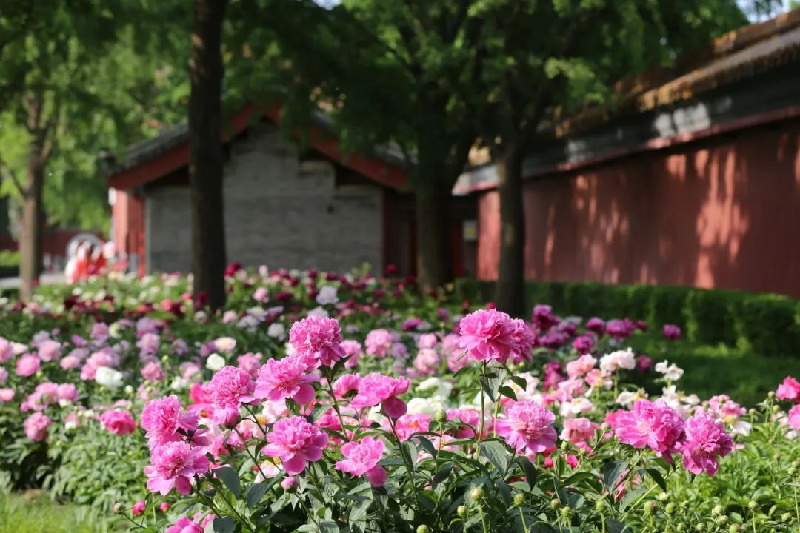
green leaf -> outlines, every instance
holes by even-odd
[[[498,390],[500,394],[506,397],[516,401],[517,399],[516,394],[512,388],[506,385],[502,385],[504,386],[500,386]]]
[[[533,490],[536,485],[538,478],[538,473],[537,469],[533,464],[527,457],[520,456],[516,459],[521,466],[525,474],[525,476],[531,490]]]
[[[645,470],[649,475],[664,492],[668,491],[667,490],[667,486],[665,481],[661,473],[658,469],[654,468],[646,468]]]
[[[235,525],[235,520],[231,517],[216,517],[213,521],[213,529],[214,533],[233,533]]]
[[[480,443],[481,452],[496,468],[502,472],[506,472],[511,455],[506,446],[498,441],[485,441]]]
[[[519,376],[513,375],[512,375],[508,377],[512,382],[524,390],[526,389],[528,385],[527,381],[523,378]]]
[[[365,498],[355,503],[349,515],[349,521],[352,523],[357,522],[363,519],[367,516],[368,510],[373,500],[370,498]]]
[[[619,521],[610,518],[606,518],[606,531],[609,533],[632,533],[632,530]]]
[[[322,533],[339,533],[339,526],[334,521],[330,520],[323,520],[319,522],[319,531]]]
[[[274,480],[257,483],[249,487],[246,492],[245,499],[247,507],[251,509],[255,507],[261,500],[268,490],[274,485],[276,478]]]
[[[603,469],[603,481],[605,488],[609,491],[613,491],[613,490],[623,471],[627,468],[628,464],[626,461],[620,460],[612,460],[605,463]]]
[[[448,462],[442,466],[434,477],[432,481],[432,486],[435,488],[439,484],[446,480],[452,472],[454,467],[453,463]]]
[[[419,442],[419,446],[424,450],[430,454],[434,459],[437,457],[438,451],[430,440],[424,437],[421,436],[417,437]]]
[[[492,401],[497,401],[499,389],[505,380],[507,373],[505,369],[500,369],[498,370],[492,370],[480,376],[480,382],[483,390]]]
[[[220,479],[234,496],[238,498],[240,494],[241,488],[239,477],[237,473],[230,466],[223,466],[214,471],[215,475]]]
[[[410,459],[412,466],[416,464],[418,454],[417,449],[413,442],[410,439],[401,443],[402,448],[405,455]]]

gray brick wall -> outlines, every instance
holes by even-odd
[[[253,127],[247,137],[233,144],[226,168],[224,185],[227,252],[229,261],[237,260],[251,266],[264,264],[272,268],[280,267],[345,271],[369,262],[375,269],[381,269],[382,199],[380,187],[370,185],[345,185],[335,188],[334,165],[323,161],[300,162],[297,147],[281,138],[275,127],[261,125]],[[188,271],[191,266],[191,237],[188,187],[155,186],[147,191],[147,223],[148,267],[151,271]]]

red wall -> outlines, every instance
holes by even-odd
[[[114,240],[118,252],[128,259],[134,254],[138,256],[139,263],[138,274],[143,275],[145,271],[145,236],[144,201],[142,197],[135,192],[116,190],[114,202],[112,209]]]
[[[526,215],[526,277],[533,280],[591,280],[622,284],[651,283],[775,292],[800,297],[800,122],[796,121],[745,130],[681,146],[665,151],[653,151],[542,178],[527,180],[524,192]],[[478,278],[496,280],[499,255],[499,203],[497,191],[487,192],[479,198]]]

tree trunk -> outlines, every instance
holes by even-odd
[[[500,260],[498,280],[496,285],[495,302],[497,308],[513,316],[523,316],[525,312],[524,261],[525,235],[525,222],[523,201],[522,176],[523,151],[518,143],[511,142],[505,149],[497,165],[501,228],[500,243]]]
[[[221,90],[223,75],[221,52],[222,27],[228,0],[194,0],[193,11],[192,55],[190,65],[189,133],[190,141],[190,161],[189,166],[191,194],[194,291],[196,301],[209,304],[212,309],[218,309],[224,305],[226,297],[224,275],[226,260],[223,189],[223,167]]]
[[[430,291],[442,286],[453,280],[452,252],[450,238],[449,202],[452,187],[438,181],[422,184],[415,192],[417,229],[417,270],[419,286],[424,291]],[[431,176],[430,180],[441,180],[441,176]]]
[[[20,292],[20,297],[26,301],[30,299],[34,292],[41,273],[42,255],[42,203],[44,176],[44,165],[43,148],[41,139],[33,139],[30,144],[28,157],[25,190],[23,196],[23,212],[20,236],[20,275],[21,279]]]

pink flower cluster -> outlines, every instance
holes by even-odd
[[[715,475],[719,465],[718,460],[733,451],[733,440],[725,430],[724,425],[709,413],[701,411],[684,421],[680,415],[661,400],[654,402],[638,400],[631,411],[618,411],[609,414],[606,419],[620,441],[636,448],[648,447],[671,463],[674,454],[681,453],[684,468],[695,474],[705,472],[711,476]]]

